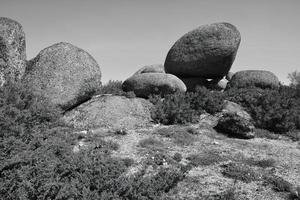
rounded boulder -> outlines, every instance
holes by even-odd
[[[0,87],[9,79],[15,80],[16,79],[20,79],[23,75],[25,70],[26,64],[26,51],[25,34],[21,25],[17,22],[11,19],[3,17],[0,17]]]
[[[234,87],[240,87],[238,88],[245,87],[254,86],[262,88],[277,88],[281,85],[280,84],[279,80],[275,74],[269,71],[259,70],[243,70],[245,71],[240,71],[235,73],[229,83],[229,88]]]
[[[171,94],[177,92],[175,91],[186,92],[187,89],[185,85],[180,79],[175,76],[170,74],[158,73],[144,73],[142,74],[134,75],[123,82],[122,86],[124,91],[129,92],[129,91],[133,91],[137,97],[141,97],[146,98],[153,94],[154,95],[159,95],[163,96],[167,94]]]
[[[168,53],[164,64],[166,73],[174,74],[179,77],[200,77],[210,79],[221,79],[228,73],[235,58],[242,37],[236,27],[228,23],[213,23],[215,24],[204,25],[182,36],[171,48]]]
[[[49,99],[51,103],[60,107],[64,110],[67,110],[91,98],[91,97],[101,85],[101,72],[99,66],[92,56],[83,50],[71,44],[62,42],[53,45],[41,51],[33,60],[29,61],[24,78],[24,83],[28,85],[36,93]]]

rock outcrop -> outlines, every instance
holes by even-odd
[[[91,98],[92,94],[101,86],[101,72],[99,66],[92,56],[83,50],[69,43],[57,43],[43,50],[32,60],[28,63],[23,81],[36,93],[49,99],[53,104],[58,106],[65,110],[67,110]]]
[[[9,79],[15,80],[20,79],[23,75],[25,70],[26,64],[26,51],[25,34],[21,25],[17,22],[11,19],[3,17],[0,17],[0,87]]]
[[[167,94],[171,94],[177,92],[175,91],[186,92],[186,87],[184,83],[178,78],[175,76],[170,74],[158,73],[142,73],[144,74],[140,74],[132,76],[126,80],[124,81],[122,86],[124,91],[129,92],[129,91],[133,91],[137,97],[141,97],[146,98],[153,94],[158,94],[163,96]]]
[[[234,137],[244,139],[250,139],[255,137],[254,128],[255,128],[251,121],[248,120],[242,117],[235,113],[224,113],[219,120],[217,126],[214,128],[219,132],[224,133],[232,137]]]
[[[200,77],[208,79],[221,79],[228,73],[235,58],[241,39],[240,34],[236,27],[228,23],[216,23],[208,25],[204,25],[182,36],[172,47],[169,51],[164,64],[166,73],[174,74],[179,77]]]
[[[147,65],[143,67],[133,74],[136,75],[146,73],[165,73],[164,66],[161,64],[156,64],[152,65]]]
[[[279,80],[276,75],[269,71],[259,70],[243,70],[245,71],[240,71],[235,73],[229,83],[229,88],[232,87],[240,87],[238,88],[245,87],[254,86],[262,88],[277,88],[281,85],[280,84]]]
[[[121,128],[130,129],[144,127],[150,124],[151,118],[150,112],[152,104],[148,101],[144,99],[138,98],[127,98],[123,96],[99,95],[100,96],[95,96],[90,100],[80,105],[72,110],[67,112],[63,118],[66,123],[76,128],[83,129],[90,129],[103,128],[116,129]]]

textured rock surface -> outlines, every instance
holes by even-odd
[[[180,77],[201,77],[211,79],[221,79],[228,73],[235,58],[241,39],[240,34],[236,27],[228,23],[216,23],[208,25],[204,25],[186,34],[175,43],[169,51],[164,64],[166,73],[170,73]]]
[[[69,109],[82,102],[88,100],[91,96],[101,85],[101,73],[100,68],[95,60],[85,51],[77,47],[67,43],[57,43],[43,50],[32,60],[27,64],[26,73],[24,77],[24,83],[33,89],[33,91],[49,99],[53,103],[61,107],[65,110]]]
[[[137,97],[142,97],[147,98],[149,95],[154,94],[160,94],[163,96],[166,94],[176,93],[174,92],[179,91],[184,92],[186,91],[186,87],[184,83],[178,78],[175,76],[170,74],[158,73],[142,73],[144,74],[135,75],[129,78],[123,82],[123,90],[127,92],[129,91],[133,91]]]
[[[138,70],[134,75],[136,75],[146,73],[165,73],[164,66],[161,64],[155,64],[153,65],[147,65]]]
[[[120,128],[131,129],[135,128],[144,127],[150,124],[151,118],[150,112],[152,104],[145,99],[137,98],[127,98],[123,96],[100,95],[94,97],[90,100],[84,103],[72,110],[66,113],[63,119],[68,124],[76,128],[84,129],[107,128],[117,129]]]
[[[279,87],[280,83],[278,78],[273,73],[269,71],[257,70],[243,70],[245,71],[240,71],[235,73],[229,83],[229,87],[247,87],[253,85],[257,87],[266,88],[274,88]]]
[[[21,25],[17,22],[13,20],[8,18],[0,17],[0,86],[2,86],[8,78],[17,79],[22,77],[24,73],[26,64],[26,51],[25,34],[23,30]]]
[[[234,113],[224,113],[221,118],[220,118],[216,127],[214,128],[219,132],[224,133],[229,135],[230,136],[238,138],[246,139],[250,139],[255,137],[254,128],[255,128],[252,123],[252,122]]]
[[[241,117],[247,120],[251,121],[252,119],[249,113],[247,112],[246,111],[243,107],[238,104],[231,101],[225,100],[223,106],[222,113],[227,113],[236,114]]]

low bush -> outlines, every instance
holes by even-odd
[[[122,88],[122,81],[118,81],[110,80],[105,84],[100,87],[100,88],[97,92],[98,96],[100,94],[109,94],[121,96],[125,96],[129,98],[134,98],[135,96],[136,95],[132,92],[124,92]]]
[[[238,114],[234,113],[225,113],[219,120],[217,126],[214,128],[219,132],[221,132],[226,134],[232,137],[240,138],[245,139],[249,139],[254,137],[254,132],[253,134],[254,127],[251,121],[250,121],[239,116]]]
[[[166,95],[164,99],[159,96],[154,96],[150,97],[150,101],[155,105],[151,113],[152,117],[155,122],[165,124],[167,125],[172,124],[179,124],[192,123],[197,122],[199,117],[201,113],[207,112],[213,114],[217,112],[221,111],[223,103],[224,97],[222,93],[217,91],[211,91],[203,87],[199,87],[195,92],[182,93],[178,92],[174,94]]]
[[[187,160],[189,160],[191,165],[196,167],[199,166],[207,166],[216,164],[221,162],[225,160],[224,158],[217,153],[215,152],[205,152],[197,154],[192,154],[187,157]]]
[[[146,148],[152,150],[159,150],[163,148],[164,144],[159,140],[152,137],[148,137],[148,138],[143,139],[139,141],[138,145],[141,147]]]
[[[247,183],[254,181],[257,181],[262,179],[262,175],[257,172],[249,166],[245,164],[239,163],[228,163],[230,164],[223,165],[224,170],[223,170],[222,174],[227,177],[235,180],[239,180],[244,182]]]
[[[296,129],[300,129],[300,99],[297,91],[295,88],[286,86],[281,86],[281,88],[277,90],[265,89],[265,90],[253,87],[251,88],[244,88],[240,89],[234,88],[231,89],[226,92],[227,99],[233,101],[242,105],[249,112],[252,117],[257,128],[266,129],[273,132],[278,133],[285,133]]]
[[[195,136],[189,132],[190,128],[189,127],[171,126],[170,127],[160,128],[156,130],[155,129],[155,134],[158,134],[165,137],[172,138],[175,143],[179,145],[189,145],[193,144],[194,140],[195,140]]]

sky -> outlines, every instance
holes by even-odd
[[[218,22],[228,22],[236,26],[241,33],[242,39],[235,61],[230,70],[234,72],[247,69],[269,70],[278,76],[280,81],[284,83],[289,83],[287,78],[288,74],[296,70],[300,71],[300,0],[0,0],[0,16],[8,17],[21,23],[26,35],[27,60],[34,58],[41,50],[58,42],[68,42],[90,53],[97,60],[102,72],[102,81],[115,80],[125,80],[141,67],[151,64],[163,64],[170,48],[184,34],[202,25]]]

